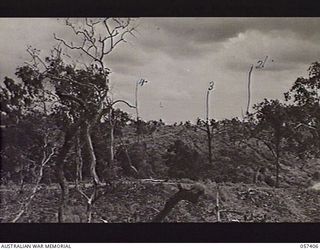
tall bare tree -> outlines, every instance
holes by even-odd
[[[214,91],[214,83],[212,80],[209,84],[209,86],[206,92],[206,108],[205,113],[206,111],[206,116],[205,121],[198,119],[197,123],[197,127],[201,130],[205,131],[207,135],[208,151],[208,159],[210,164],[212,164],[212,131],[214,119],[210,120],[209,117],[209,103],[210,93],[213,89]]]

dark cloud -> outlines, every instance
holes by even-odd
[[[305,39],[316,43],[320,41],[320,18],[155,18],[147,18],[140,21],[142,25],[148,29],[142,31],[143,35],[140,42],[144,49],[150,52],[161,51],[173,57],[183,58],[201,56],[210,51],[221,49],[223,44],[231,39],[249,31],[258,31],[271,36],[285,36],[289,35],[293,36],[297,39]]]
[[[243,33],[236,38],[231,39],[226,45],[225,50],[220,53],[220,56],[226,58],[222,62],[229,71],[246,71],[251,64],[257,65],[258,60],[263,60],[267,55],[268,57],[265,65],[264,70],[269,71],[285,71],[297,69],[302,65],[309,64],[314,61],[319,60],[320,56],[320,46],[315,42],[311,40],[306,40],[301,37],[297,37],[291,33],[287,33],[283,31],[274,31],[270,33],[266,33],[259,31],[248,31]]]
[[[205,43],[210,42],[220,42],[236,36],[240,33],[250,30],[257,30],[267,32],[277,30],[286,31],[290,31],[304,38],[306,37],[311,38],[315,37],[319,38],[320,26],[320,18],[173,18],[169,19],[163,18],[151,20],[154,24],[155,28],[159,30],[164,30],[181,38],[192,41],[196,41]]]
[[[182,22],[176,22],[175,19],[170,18],[168,19],[151,19],[147,18],[141,20],[141,30],[140,35],[137,42],[143,47],[146,52],[150,53],[159,52],[167,54],[171,57],[180,59],[197,57],[206,54],[208,49],[208,44],[203,44],[194,39],[192,32],[190,33],[188,29],[185,29],[186,25]],[[214,48],[215,51],[218,48]],[[214,49],[211,47],[212,51]]]

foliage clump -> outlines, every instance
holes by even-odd
[[[168,148],[166,158],[166,164],[168,167],[168,173],[169,177],[178,178],[184,178],[197,179],[199,176],[199,172],[202,166],[202,161],[201,156],[199,152],[183,142],[182,140],[177,140]]]

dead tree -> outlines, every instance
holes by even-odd
[[[142,120],[140,120],[138,109],[138,88],[139,86],[143,86],[145,82],[146,84],[148,81],[144,79],[140,79],[140,80],[136,82],[135,95],[135,103],[136,115],[137,131],[137,141],[139,144],[140,140],[140,135],[139,131],[140,127],[142,124]]]
[[[246,115],[247,117],[249,114],[250,110],[251,94],[251,76],[253,68],[253,65],[251,65],[249,70],[248,77],[248,83],[247,87],[248,89],[247,95],[248,93],[247,100]]]
[[[211,165],[212,165],[212,145],[213,129],[210,128],[210,125],[212,126],[213,124],[211,123],[215,120],[212,119],[210,124],[209,117],[209,101],[210,93],[213,89],[214,91],[214,83],[212,80],[209,84],[209,86],[206,92],[206,119],[204,123],[204,127],[202,127],[201,120],[198,120],[198,123],[196,127],[205,132],[206,132],[207,136],[208,150],[208,160]]]
[[[210,129],[209,120],[209,95],[211,90],[213,90],[214,86],[214,82],[210,82],[209,87],[207,91],[206,98],[206,130],[208,142],[208,149],[209,153],[208,157],[209,159],[209,163],[212,164],[212,134]]]

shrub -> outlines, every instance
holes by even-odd
[[[198,179],[200,170],[202,165],[202,162],[200,153],[180,140],[177,140],[169,147],[165,156],[166,160],[166,164],[168,167],[168,176],[175,178],[183,178]]]

